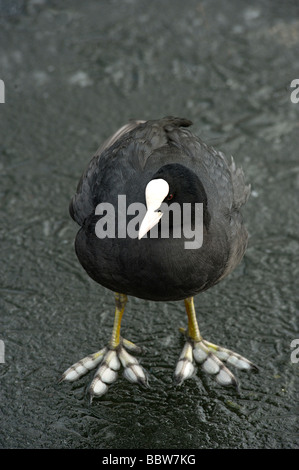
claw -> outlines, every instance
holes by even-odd
[[[208,342],[204,340],[200,340],[202,341],[195,342],[193,351],[194,355],[195,361],[202,365],[203,370],[209,374],[215,375],[216,380],[220,385],[225,386],[235,386],[237,389],[237,381],[235,377],[231,372],[222,362],[222,360],[226,360],[233,355],[238,356],[231,351]],[[248,361],[244,358],[246,362],[250,362]]]
[[[238,389],[237,381],[235,377],[229,369],[224,365],[222,361],[232,365],[242,370],[256,369],[255,365],[242,356],[231,351],[204,340],[194,341],[189,338],[186,343],[180,356],[176,367],[174,376],[177,384],[181,384],[185,380],[192,376],[195,370],[194,362],[200,365],[203,370],[210,375],[214,375],[217,382],[223,386],[234,386]]]
[[[147,387],[147,377],[143,368],[139,365],[138,360],[126,351],[125,346],[131,351],[140,352],[141,348],[127,340],[121,339],[121,344],[115,349],[110,349],[106,347],[99,351],[84,358],[67,369],[62,376],[60,382],[64,380],[72,382],[78,379],[92,369],[99,366],[91,383],[89,390],[92,402],[93,397],[102,397],[108,390],[108,386],[116,381],[121,364],[124,368],[124,375],[126,379],[133,383],[138,383]]]

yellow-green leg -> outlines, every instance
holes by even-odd
[[[181,384],[185,380],[195,374],[195,364],[199,364],[204,371],[215,376],[218,383],[225,386],[232,385],[237,386],[237,382],[234,376],[223,363],[223,361],[236,367],[243,370],[255,369],[257,367],[245,358],[232,351],[204,340],[200,333],[196,317],[193,296],[184,300],[185,304],[188,321],[188,326],[187,331],[181,327],[180,330],[187,338],[185,345],[177,363],[175,371],[174,378],[177,384]]]
[[[201,337],[196,317],[196,314],[194,305],[194,301],[193,296],[189,298],[185,299],[185,306],[188,318],[188,335],[192,340],[197,341],[201,341]]]
[[[61,380],[72,381],[77,380],[86,373],[99,365],[99,367],[93,379],[89,389],[91,397],[96,396],[98,397],[103,395],[108,391],[108,386],[116,381],[119,368],[124,367],[124,375],[131,383],[137,383],[147,386],[147,378],[143,369],[139,364],[136,358],[129,354],[127,350],[137,353],[140,352],[140,348],[133,343],[121,337],[120,333],[121,323],[127,300],[127,295],[115,292],[115,306],[114,323],[111,338],[108,346],[93,354],[87,356],[67,369],[63,375]]]
[[[109,344],[110,348],[111,349],[115,349],[119,346],[120,342],[120,334],[121,322],[127,301],[127,297],[125,294],[115,293],[115,309],[114,322],[111,339]]]

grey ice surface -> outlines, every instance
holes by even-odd
[[[203,448],[298,448],[298,363],[291,361],[292,341],[298,337],[298,290],[299,103],[292,103],[290,82],[298,77],[299,12],[298,1],[182,0],[20,1],[0,0],[0,78],[5,82],[5,104],[0,104],[0,213],[1,311],[0,338],[5,347],[5,362],[0,364],[0,448],[198,449]],[[242,166],[254,191],[244,212],[250,236],[248,250],[242,263],[231,276],[195,300],[201,332],[205,339],[232,348],[260,366],[259,374],[236,373],[241,383],[240,395],[217,385],[213,379],[201,372],[178,388],[172,384],[173,371],[183,344],[177,327],[187,325],[183,302],[162,304],[130,298],[123,321],[123,336],[148,349],[140,360],[150,375],[150,389],[143,390],[120,378],[106,396],[89,404],[87,389],[93,373],[73,384],[57,382],[65,369],[86,355],[103,347],[109,339],[113,322],[114,304],[113,294],[90,280],[76,258],[73,245],[77,227],[68,215],[68,204],[83,170],[99,145],[130,118],[145,119],[158,118],[167,115],[186,117],[194,122],[192,130],[208,143],[230,155]]]

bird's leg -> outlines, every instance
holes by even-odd
[[[117,349],[120,343],[120,334],[121,322],[127,301],[127,297],[125,294],[115,293],[115,310],[114,323],[110,342],[109,347],[113,350]]]
[[[185,305],[188,318],[188,330],[180,329],[186,335],[187,340],[183,350],[179,358],[175,371],[174,377],[177,384],[181,384],[185,380],[193,375],[195,371],[195,364],[200,364],[203,370],[209,374],[215,375],[216,381],[223,386],[233,385],[237,387],[237,383],[236,379],[229,369],[224,365],[222,361],[234,366],[239,369],[243,370],[258,369],[255,365],[237,353],[204,340],[201,336],[198,325],[195,311],[193,297],[185,299]]]
[[[126,294],[115,293],[115,309],[114,324],[110,341],[108,345],[99,351],[86,357],[73,365],[63,373],[61,380],[72,381],[76,380],[99,365],[98,369],[93,379],[89,389],[91,397],[104,395],[107,391],[109,385],[116,381],[118,371],[122,365],[124,369],[124,376],[131,382],[147,386],[147,378],[143,369],[139,364],[136,358],[130,355],[127,350],[138,353],[142,350],[133,343],[121,337],[120,332],[121,322],[127,300]]]

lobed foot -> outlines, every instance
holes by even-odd
[[[185,380],[189,378],[195,374],[195,364],[199,364],[203,370],[209,374],[214,375],[218,383],[223,386],[234,386],[238,388],[237,380],[230,370],[225,366],[223,362],[233,366],[241,370],[257,370],[257,367],[251,362],[242,356],[228,349],[221,347],[202,339],[199,341],[195,341],[189,338],[188,339],[177,363],[174,375],[175,382],[179,385]]]
[[[118,372],[122,366],[124,370],[124,377],[132,383],[138,383],[143,386],[147,386],[147,376],[144,370],[140,365],[137,359],[128,353],[127,349],[132,352],[140,352],[141,350],[138,346],[122,338],[120,343],[114,350],[108,346],[93,354],[87,356],[70,367],[64,373],[60,381],[75,381],[91,370],[99,366],[91,383],[89,390],[91,397],[91,401],[94,396],[99,397],[105,394],[108,390],[108,386],[115,382],[118,376]]]

